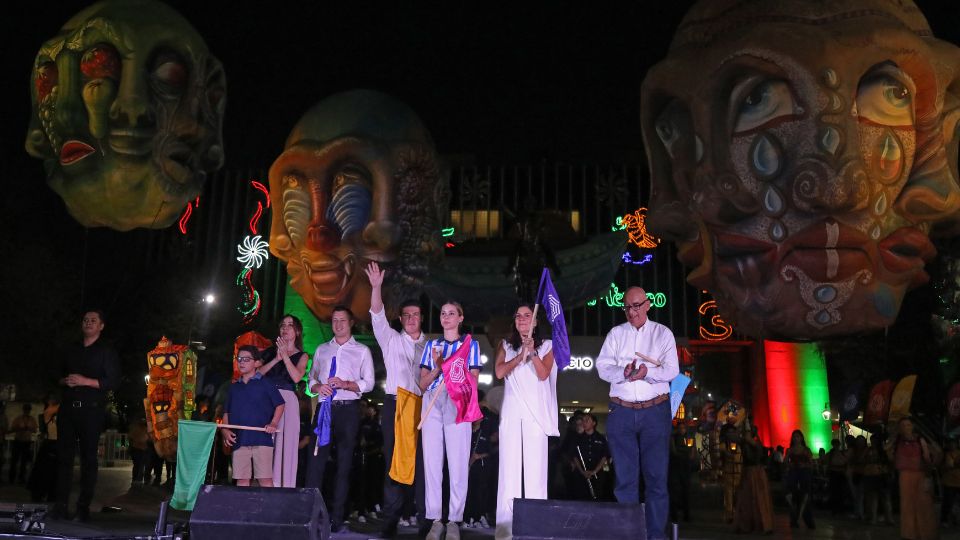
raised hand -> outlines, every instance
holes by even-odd
[[[381,287],[385,276],[385,271],[381,270],[377,262],[370,262],[364,270],[367,275],[372,288],[377,288]]]

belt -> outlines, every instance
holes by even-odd
[[[351,400],[332,400],[332,405],[335,406],[358,405],[359,400],[353,399]]]
[[[653,407],[669,400],[669,394],[662,394],[654,398],[648,400],[637,402],[629,402],[616,397],[611,397],[610,401],[627,408],[636,409],[643,409]]]
[[[72,408],[94,407],[98,407],[100,402],[94,401],[88,401],[75,400],[71,402]]]

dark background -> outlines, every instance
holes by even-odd
[[[190,21],[224,65],[228,83],[225,126],[226,170],[263,170],[276,158],[291,127],[310,106],[329,94],[355,88],[371,88],[391,94],[413,107],[431,131],[440,154],[493,164],[562,163],[643,163],[639,122],[639,89],[647,69],[665,56],[672,33],[692,2],[627,2],[593,5],[538,2],[494,3],[466,2],[245,2],[210,0],[167,2]],[[117,342],[125,359],[127,383],[135,383],[145,370],[143,355],[163,332],[182,342],[200,294],[222,279],[220,269],[195,269],[181,255],[191,246],[171,231],[135,231],[128,233],[82,228],[67,215],[61,202],[46,185],[41,162],[30,158],[23,149],[30,109],[31,64],[40,45],[89,2],[18,2],[5,5],[0,24],[3,91],[0,120],[0,180],[4,188],[0,206],[0,248],[6,259],[0,267],[0,335],[3,341],[0,381],[17,382],[34,397],[52,384],[63,345],[77,338],[81,305],[107,306],[110,318],[106,334]],[[953,2],[918,1],[938,37],[960,44],[960,11]],[[198,323],[205,330],[221,328],[225,336],[236,330],[236,317],[227,309],[210,311],[211,320]],[[931,304],[929,287],[909,312],[911,319],[928,316]],[[144,256],[159,249],[161,263]],[[840,347],[846,357],[857,346]],[[856,372],[871,372],[867,364]]]

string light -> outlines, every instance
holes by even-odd
[[[653,258],[654,258],[653,254],[645,254],[642,259],[638,260],[633,259],[631,254],[628,250],[622,254],[622,259],[624,263],[636,265],[643,265],[652,262]]]
[[[256,291],[252,283],[252,269],[248,268],[244,268],[237,277],[236,285],[243,288],[240,304],[237,309],[243,316],[243,320],[244,324],[248,324],[258,315],[261,308],[261,300],[258,291]]]
[[[632,213],[624,216],[620,219],[620,223],[628,233],[630,242],[640,248],[655,248],[659,243],[659,239],[649,234],[645,224],[646,213],[646,208],[642,207]]]
[[[245,265],[245,268],[249,269],[254,267],[260,268],[265,260],[269,258],[268,243],[262,240],[260,235],[252,237],[248,235],[243,239],[242,243],[237,245],[238,254],[237,261]]]
[[[720,331],[714,331],[708,330],[703,324],[699,328],[699,333],[702,339],[709,341],[720,341],[728,339],[733,334],[733,328],[721,318],[719,314],[715,314],[710,317],[710,324]],[[702,316],[706,316],[708,311],[717,309],[717,305],[715,300],[710,300],[702,303],[697,310]]]

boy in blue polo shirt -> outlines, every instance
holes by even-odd
[[[263,380],[257,369],[260,365],[260,353],[256,347],[247,345],[239,348],[237,358],[238,369],[241,375],[240,379],[231,385],[224,410],[223,423],[256,427],[264,426],[266,431],[240,430],[236,432],[226,428],[222,429],[226,445],[235,447],[232,455],[233,477],[239,486],[249,486],[252,478],[256,478],[261,487],[272,487],[273,435],[284,410],[284,400],[274,385]]]

